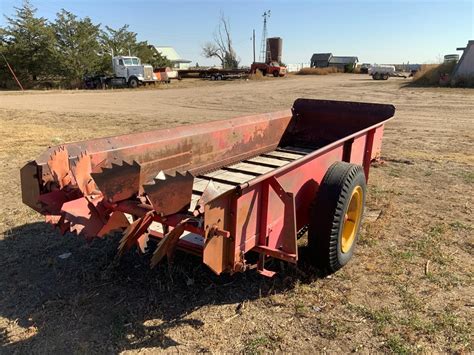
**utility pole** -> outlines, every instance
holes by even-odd
[[[267,27],[267,18],[269,18],[271,13],[270,9],[264,12],[265,13],[261,16],[265,19],[264,20],[262,35],[262,39],[260,53],[260,62],[266,62],[266,47]]]
[[[256,61],[255,52],[255,29],[253,29],[253,63],[257,62]]]

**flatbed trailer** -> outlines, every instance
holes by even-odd
[[[195,69],[182,69],[178,70],[181,77],[189,76],[190,75],[197,74],[201,78],[207,78],[211,80],[221,80],[231,78],[240,78],[245,76],[250,73],[250,69],[246,68],[229,69],[209,68],[205,68],[201,69],[197,68]]]
[[[142,252],[148,252],[150,239],[159,242],[151,260],[154,266],[165,256],[172,261],[176,248],[197,255],[215,274],[239,272],[254,268],[264,276],[275,274],[264,266],[269,257],[296,264],[299,257],[297,240],[307,228],[311,261],[319,268],[333,272],[347,263],[352,256],[361,223],[371,162],[380,156],[384,124],[394,115],[395,108],[391,105],[304,99],[297,99],[290,110],[93,140],[67,144],[50,148],[37,159],[25,165],[21,171],[23,202],[43,215],[63,233],[70,232],[85,236],[89,240],[97,236],[103,237],[113,230],[121,229],[125,231],[119,246],[119,254],[135,247]],[[252,253],[259,257],[255,261],[247,257]]]

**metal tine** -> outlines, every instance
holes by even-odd
[[[139,193],[140,185],[140,165],[138,162],[134,161],[130,163],[124,160],[122,161],[112,162],[108,165],[101,167],[98,172],[92,172],[91,175],[95,182],[98,188],[109,202],[116,202],[130,198],[137,195]]]
[[[69,201],[64,204],[61,209],[61,214],[70,222],[70,231],[83,236],[88,240],[96,236],[99,231],[103,228],[105,224],[93,203],[92,203],[85,197],[81,197],[74,200]]]
[[[70,226],[69,221],[67,221],[64,215],[60,217],[60,218],[56,225],[56,226],[60,231],[60,232],[63,236],[66,232],[70,231]]]
[[[176,247],[180,237],[185,230],[186,225],[189,220],[189,218],[183,220],[174,227],[171,231],[167,233],[159,243],[151,259],[150,268],[154,268],[163,258],[166,254],[170,264],[173,258]]]
[[[149,213],[142,217],[138,219],[128,226],[124,233],[122,238],[119,243],[118,252],[119,258],[125,252],[133,246],[138,240],[140,238],[146,233],[149,227],[153,221],[152,213]]]
[[[45,218],[45,222],[49,224],[56,225],[58,224],[61,218],[61,215],[46,215]]]
[[[60,188],[64,188],[67,185],[73,183],[73,178],[72,174],[70,170],[69,161],[69,155],[67,150],[65,146],[58,146],[52,153],[47,163],[54,181],[58,184]]]
[[[130,224],[124,213],[119,211],[114,211],[109,217],[106,224],[101,228],[97,235],[100,237],[102,237],[114,231],[121,230],[122,230],[130,225]]]
[[[203,214],[204,212],[205,205],[214,199],[222,193],[216,188],[216,187],[212,180],[210,180],[202,194],[196,205],[196,210],[192,212],[196,216],[200,214]]]
[[[192,189],[194,180],[194,176],[189,172],[175,172],[171,174],[167,172],[160,171],[151,183],[144,184],[143,189],[156,212],[162,215],[169,215],[178,212],[190,204],[192,195]]]
[[[92,170],[91,161],[90,155],[85,151],[80,153],[76,161],[71,164],[71,170],[74,176],[77,185],[80,191],[85,195],[90,195],[95,193],[99,193],[98,189],[91,175]]]

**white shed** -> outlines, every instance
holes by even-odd
[[[457,48],[457,50],[463,50],[463,54],[462,54],[461,58],[455,67],[453,76],[454,78],[459,77],[474,77],[474,40],[470,40],[465,48]]]
[[[166,57],[172,64],[174,69],[188,69],[190,65],[191,61],[192,60],[188,60],[181,58],[181,57],[173,47],[169,46],[154,46],[155,48],[161,55]]]

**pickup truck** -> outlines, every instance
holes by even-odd
[[[282,66],[277,62],[263,63],[255,62],[251,65],[250,72],[253,74],[255,74],[257,70],[261,71],[264,76],[268,74],[270,74],[274,76],[275,77],[281,77],[285,76],[287,72],[286,67]]]

